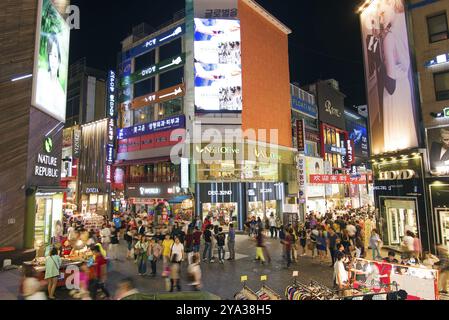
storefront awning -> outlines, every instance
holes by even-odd
[[[112,166],[118,167],[134,165],[145,165],[163,162],[170,161],[171,161],[170,157],[160,157],[158,158],[147,159],[131,160],[126,160],[118,161]]]
[[[191,199],[191,196],[186,196],[187,195],[183,196],[178,196],[168,200],[168,202],[172,204],[181,203],[186,200]]]

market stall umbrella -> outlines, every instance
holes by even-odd
[[[189,196],[178,196],[173,198],[167,201],[172,204],[177,204],[181,203],[186,200],[191,199],[191,197]]]

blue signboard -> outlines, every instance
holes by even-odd
[[[368,134],[366,126],[361,125],[351,121],[346,121],[346,125],[349,135],[350,140],[354,142],[355,152],[356,157],[369,157],[369,149]]]
[[[171,41],[185,34],[185,25],[183,24],[172,29],[154,38],[148,40],[138,46],[135,47],[126,52],[123,58],[123,60],[129,59],[143,54],[150,51],[159,46],[163,44]]]
[[[301,112],[314,118],[318,118],[318,110],[316,106],[311,104],[300,98],[295,96],[292,96],[292,105],[293,109],[294,109]]]
[[[172,117],[162,120],[140,125],[122,129],[118,129],[117,136],[118,140],[126,139],[136,137],[169,130],[173,130],[181,128],[185,128],[185,115],[180,115],[178,116]]]

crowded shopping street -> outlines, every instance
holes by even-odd
[[[449,0],[126,0],[105,1],[71,0],[2,0],[0,8],[0,301],[20,304],[35,301],[56,305],[80,303],[84,306],[142,301],[167,316],[280,316],[280,312],[300,308],[311,302],[330,303],[383,301],[385,305],[401,302],[449,300],[449,29],[448,20]],[[335,312],[336,308],[316,309]]]

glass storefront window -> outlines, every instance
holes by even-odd
[[[238,214],[238,203],[218,203],[214,204],[210,203],[204,203],[202,206],[202,220],[204,220],[208,215],[211,219],[212,224],[218,222],[221,228],[222,227],[224,232],[229,232],[229,223],[234,223],[234,226],[237,226]]]
[[[154,112],[155,114],[154,108],[156,107],[152,106],[148,106],[138,110],[134,110],[133,112],[134,120],[134,125],[143,124],[145,124],[156,120],[155,117]]]
[[[213,181],[217,180],[226,181],[278,181],[279,172],[278,165],[274,164],[257,163],[246,162],[243,164],[236,164],[232,161],[224,161],[220,163],[208,164],[200,164],[198,168],[198,181]]]
[[[386,243],[390,245],[401,245],[402,240],[408,230],[416,234],[418,233],[417,215],[416,204],[414,200],[390,200],[385,200],[384,205],[384,214],[386,214],[386,223],[387,239]]]
[[[170,117],[178,115],[182,113],[182,100],[183,99],[180,98],[176,99],[165,102],[159,104],[159,120]]]

